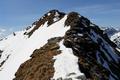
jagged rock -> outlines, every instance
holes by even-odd
[[[70,30],[67,31],[65,35],[64,42],[64,44],[65,46],[73,49],[75,55],[79,57],[79,65],[80,69],[84,74],[85,72],[86,77],[91,80],[108,80],[110,75],[116,79],[120,79],[119,78],[119,74],[120,72],[116,71],[114,72],[115,66],[120,66],[120,62],[116,63],[110,54],[112,54],[108,51],[107,51],[105,47],[108,44],[104,44],[106,40],[113,48],[117,46],[112,42],[111,42],[106,34],[104,34],[102,30],[97,26],[96,25],[90,26],[90,24],[92,24],[88,19],[82,16],[79,16],[78,13],[73,12],[68,14],[68,17],[65,23],[65,25],[70,26]],[[99,57],[100,57],[102,65],[105,62],[101,59],[103,56],[103,59],[107,61],[110,68],[112,65],[113,69],[111,67],[110,70],[106,69],[106,67],[105,66],[101,66],[101,64],[97,62],[97,54],[98,50],[100,52]],[[108,54],[113,60],[115,64],[114,65],[112,64],[113,62],[108,60],[106,54]],[[105,52],[103,52],[100,48],[104,49]],[[94,37],[98,39],[95,41]],[[82,34],[80,35],[78,37],[78,34]],[[114,73],[116,76],[112,75]],[[119,70],[118,68],[115,69]],[[118,74],[116,73],[115,72],[118,72]],[[117,53],[119,54],[118,51]],[[117,76],[117,78],[115,77]]]
[[[0,63],[0,67],[6,62],[10,55],[8,55],[7,58]],[[1,58],[1,54],[0,56]],[[1,70],[0,69],[0,71],[1,71]]]
[[[64,17],[65,13],[61,12],[60,12],[57,10],[52,10],[47,13],[41,18],[37,21],[32,24],[32,25],[36,25],[35,26],[29,33],[26,34],[29,35],[29,38],[35,30],[36,30],[42,25],[46,22],[47,22],[48,26],[52,24],[57,21],[58,21]],[[58,18],[55,20],[53,19]]]
[[[0,59],[2,55],[2,52],[4,51],[0,50]]]

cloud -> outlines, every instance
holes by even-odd
[[[120,3],[113,3],[111,4],[96,4],[83,6],[73,7],[73,10],[78,11],[82,13],[88,14],[93,13],[100,14],[104,14],[111,13],[120,12],[120,8],[118,7],[120,7]]]
[[[5,29],[0,28],[0,32],[5,32],[7,30]]]
[[[0,27],[0,39],[1,39],[7,36],[13,32],[15,30],[12,28],[6,28]]]

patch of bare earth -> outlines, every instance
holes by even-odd
[[[53,38],[49,40],[48,39],[48,43],[44,45],[44,46],[39,49],[36,49],[31,56],[32,58],[27,61],[21,65],[17,72],[16,72],[15,76],[17,76],[12,80],[49,80],[53,77],[54,73],[54,66],[53,68],[54,63],[53,56],[54,56],[61,53],[60,49],[59,51],[58,48],[59,50],[59,45],[56,43],[58,42],[63,38],[59,37],[57,38]]]

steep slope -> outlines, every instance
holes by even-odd
[[[65,42],[68,44],[65,44],[66,46],[72,48],[74,52],[75,50],[76,55],[78,55],[79,59],[83,59],[83,60],[85,63],[80,64],[80,68],[82,68],[81,71],[82,69],[84,74],[85,72],[86,77],[93,77],[94,76],[99,80],[99,79],[106,80],[110,79],[110,77],[114,78],[119,80],[120,78],[120,68],[119,70],[120,65],[119,61],[120,57],[120,53],[115,49],[116,47],[116,45],[110,41],[107,35],[101,30],[100,29],[97,25],[92,24],[89,20],[81,16],[80,18],[78,17],[77,19],[77,14],[74,13],[73,15],[69,15],[68,18],[68,25],[66,21],[66,23],[67,27],[69,24],[71,27],[71,29],[65,33],[68,33],[64,36],[67,36],[67,38],[65,38]],[[87,66],[84,66],[86,62]],[[110,76],[108,79],[108,75]],[[70,16],[72,17],[69,18],[69,16]],[[72,22],[69,21],[73,20],[72,21]],[[73,45],[68,45],[71,44]],[[104,75],[102,74],[105,73]],[[88,70],[87,68],[88,66]],[[100,64],[102,65],[99,65]],[[105,68],[107,69],[104,69]],[[93,73],[90,73],[91,72]],[[89,73],[89,76],[88,75]]]
[[[61,51],[59,50],[58,51],[55,49],[59,49],[59,48],[60,46],[56,43],[58,42],[63,38],[59,37],[59,38],[55,38],[48,40],[48,43],[44,45],[44,46],[39,49],[37,49],[32,53],[35,53],[31,55],[32,58],[26,62],[22,64],[20,68],[19,69],[16,74],[16,78],[13,80],[49,80],[52,76],[53,78],[54,72],[54,67],[53,69],[54,61],[52,58],[54,58],[52,57],[58,54],[60,54]]]
[[[120,32],[118,32],[116,33],[110,37],[111,41],[113,41],[120,49]]]
[[[35,49],[39,49],[41,47],[46,43],[49,38],[60,36],[64,36],[65,32],[70,28],[68,27],[64,27],[64,23],[67,17],[68,16],[64,16],[64,18],[60,19],[62,20],[58,19],[59,21],[58,23],[56,19],[56,21],[52,26],[51,24],[48,28],[48,24],[49,20],[45,20],[47,21],[43,24],[42,24],[38,27],[41,27],[37,29],[31,34],[33,35],[26,34],[29,33],[38,25],[34,25],[29,29],[27,28],[26,30],[22,31],[14,32],[16,33],[12,34],[5,39],[1,41],[0,42],[1,57],[0,58],[0,79],[5,80],[11,80],[15,77],[14,75],[18,68],[19,68],[20,64],[21,64],[27,60],[30,59],[30,55],[32,54]],[[50,14],[54,12],[59,15],[58,11],[53,11],[55,10],[49,12],[47,13]],[[48,15],[49,18],[50,15],[49,15]],[[44,19],[43,17],[42,19]],[[6,75],[7,73],[7,77]],[[54,17],[53,18],[54,20]],[[41,22],[41,19],[40,20]]]
[[[116,44],[115,44],[108,38],[107,34],[96,25],[92,23],[86,18],[82,16],[75,12],[72,12],[68,14],[66,14],[57,10],[53,10],[44,15],[46,16],[44,17],[43,17],[38,21],[35,22],[30,29],[28,28],[27,30],[21,31],[9,36],[7,39],[0,42],[0,51],[1,55],[0,60],[1,65],[0,68],[1,69],[0,74],[0,79],[5,80],[51,80],[87,80],[85,79],[92,80],[120,80],[120,53]]]
[[[115,28],[101,28],[103,29],[106,34],[107,32],[107,34],[111,41],[113,41],[120,49],[120,30]]]

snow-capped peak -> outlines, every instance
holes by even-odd
[[[119,80],[120,78],[120,68],[119,70],[120,64],[120,53],[117,46],[108,38],[107,34],[96,25],[92,23],[86,18],[82,16],[75,12],[71,12],[67,14],[60,12],[57,10],[51,10],[46,14],[39,20],[35,22],[29,27],[25,30],[16,32],[0,42],[0,79],[5,80],[58,80],[66,79],[79,80],[84,80],[88,79],[93,80]]]

